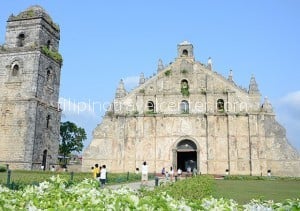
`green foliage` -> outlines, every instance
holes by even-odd
[[[189,94],[189,88],[187,87],[182,87],[181,90],[182,95],[185,96],[189,96],[190,92]]]
[[[133,111],[132,114],[134,115],[138,115],[140,113],[137,111]]]
[[[5,166],[0,165],[0,172],[6,172],[6,170],[7,170]]]
[[[83,141],[87,139],[87,136],[85,131],[83,128],[79,127],[74,123],[68,121],[66,122],[61,122],[60,129],[60,138],[59,153],[63,155],[64,157],[71,154],[71,152],[81,152],[83,148]]]
[[[55,51],[53,51],[48,48],[46,47],[48,46],[42,46],[41,51],[42,49],[42,53],[43,53],[56,61],[61,64],[62,64],[63,60],[63,59],[60,53]]]
[[[113,117],[114,116],[114,112],[112,111],[106,111],[106,115],[110,117]]]
[[[182,80],[181,85],[181,92],[183,96],[189,96],[190,92],[189,94],[189,86],[187,81],[186,80]]]
[[[158,113],[154,112],[156,111],[150,110],[145,112],[147,113],[145,114],[150,115],[154,115]]]
[[[30,10],[27,10],[27,16],[29,17],[33,17],[34,16],[34,12],[31,8]]]
[[[145,93],[145,89],[141,89],[140,88],[139,93],[144,94]]]
[[[182,70],[181,71],[182,74],[187,74],[189,72],[185,69],[184,69]]]
[[[201,199],[202,198],[210,196],[213,192],[214,188],[214,182],[213,177],[209,176],[198,176],[190,178],[181,180],[180,180],[174,183],[172,183],[160,186],[157,188],[152,192],[146,192],[146,196],[147,194],[154,195],[159,195],[159,193],[163,193],[164,192],[166,193],[177,200],[180,200],[184,197],[185,200],[192,201],[196,201]]]
[[[166,70],[164,74],[166,75],[164,76],[170,76],[171,74],[171,69],[167,70]]]
[[[202,88],[200,91],[200,93],[205,95],[206,93],[206,91]]]
[[[225,112],[224,108],[220,108],[222,109],[218,109],[218,112],[221,113],[225,113]]]
[[[187,109],[186,111],[182,111],[181,114],[189,114],[189,111]]]

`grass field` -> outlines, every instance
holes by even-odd
[[[30,171],[14,170],[16,171],[11,171],[11,175],[10,179],[11,183],[17,184],[19,187],[19,183],[21,186],[31,184],[36,184],[44,181],[49,179],[50,177],[58,175],[68,181],[68,180],[72,180],[74,182],[79,182],[85,179],[86,178],[92,178],[92,173],[75,173],[71,176],[71,172],[62,172],[40,171]],[[107,182],[110,184],[124,183],[127,182],[140,181],[140,175],[136,175],[135,173],[122,173],[116,174],[112,173],[108,173],[107,176]],[[7,184],[7,177],[8,173],[6,172],[0,172],[0,184],[5,185]],[[148,177],[150,178],[150,179],[155,177],[152,174]]]
[[[221,197],[229,199],[233,199],[240,204],[244,204],[248,202],[254,198],[258,199],[259,198],[267,200],[272,200],[276,202],[281,202],[285,200],[285,199],[289,199],[300,198],[300,180],[282,180],[276,179],[278,180],[215,180],[216,186],[216,191],[214,196],[218,198],[222,198]]]

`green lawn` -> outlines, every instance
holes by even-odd
[[[11,175],[10,182],[19,185],[19,184],[23,186],[25,185],[32,184],[36,184],[49,179],[52,176],[60,175],[60,177],[65,179],[67,180],[71,180],[71,177],[73,182],[79,182],[85,179],[86,178],[92,178],[92,173],[75,173],[71,176],[71,172],[61,172],[39,171],[31,171],[13,170],[12,172],[11,170]],[[113,173],[108,173],[107,176],[107,180],[108,184],[126,183],[127,182],[140,181],[140,175],[136,175],[135,173],[117,173],[119,174]],[[8,173],[6,172],[0,172],[0,184],[5,185],[7,184],[7,177]],[[154,178],[154,177],[151,173],[149,176],[150,179]]]
[[[261,198],[267,200],[272,200],[276,202],[281,202],[287,199],[300,198],[300,180],[282,180],[279,179],[275,180],[216,180],[216,192],[214,196],[219,198],[223,197],[224,198],[233,199],[240,204],[244,204],[250,201],[250,199],[257,198]]]

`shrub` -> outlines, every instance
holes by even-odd
[[[171,74],[171,69],[165,71],[165,76],[170,76]]]
[[[184,197],[185,200],[192,201],[194,202],[206,197],[208,197],[213,194],[214,186],[214,182],[213,177],[209,176],[199,176],[191,178],[190,178],[178,181],[174,183],[163,185],[157,188],[152,192],[147,192],[145,193],[156,195],[160,195],[161,193],[165,193],[177,200],[181,200]]]
[[[1,166],[0,164],[0,172],[6,172],[6,170],[7,170],[5,166]]]
[[[45,46],[44,45],[41,49],[43,53],[56,61],[61,64],[62,64],[63,60],[63,59],[60,53],[59,53],[55,51],[50,50],[50,49]]]
[[[190,95],[188,87],[186,88],[182,87],[181,90],[181,92],[183,96],[187,96],[188,97]]]

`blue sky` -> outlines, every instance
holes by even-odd
[[[299,83],[300,69],[300,1],[294,0],[265,0],[233,1],[229,0],[161,1],[156,0],[146,1],[129,0],[125,1],[101,1],[97,0],[75,1],[44,0],[40,1],[29,0],[25,1],[15,0],[1,2],[0,13],[0,43],[4,44],[6,22],[10,14],[17,14],[33,5],[40,5],[48,12],[54,21],[59,24],[61,29],[60,52],[63,56],[64,62],[62,69],[60,94],[61,102],[68,102],[64,108],[62,121],[72,121],[87,131],[88,139],[84,145],[88,145],[92,138],[92,130],[100,123],[106,107],[113,99],[119,80],[123,79],[129,92],[136,84],[138,76],[142,71],[147,78],[156,72],[158,59],[162,59],[165,65],[173,61],[177,54],[177,44],[187,40],[194,45],[194,55],[199,62],[206,63],[208,57],[212,57],[214,69],[226,77],[232,68],[235,82],[244,87],[248,87],[251,75],[255,75],[263,98],[267,95],[277,115],[277,120],[286,128],[289,142],[300,151],[300,87]]]

